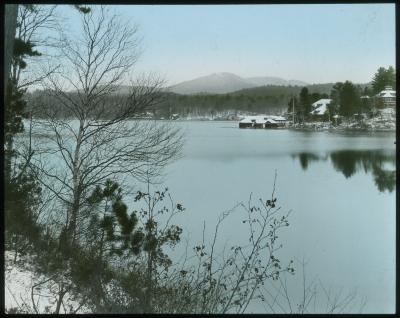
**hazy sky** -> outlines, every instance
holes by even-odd
[[[369,82],[379,66],[395,65],[395,4],[348,4],[320,5],[140,5],[113,6],[118,14],[123,18],[138,24],[143,52],[137,65],[137,70],[157,72],[166,78],[169,85],[217,72],[231,72],[244,77],[259,76],[275,76],[287,79],[295,79],[313,83],[334,82],[348,80],[355,82]],[[78,14],[67,8],[62,12],[72,25],[77,25]]]

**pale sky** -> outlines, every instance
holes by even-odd
[[[305,81],[311,83],[323,83],[350,80],[357,83],[369,82],[379,66],[395,66],[395,4],[314,4],[286,5],[120,5],[112,6],[121,17],[138,25],[143,52],[136,67],[139,72],[155,72],[164,77],[169,85],[217,72],[231,72],[243,77],[262,76],[274,76]],[[78,25],[78,15],[68,5],[60,12],[74,28]]]

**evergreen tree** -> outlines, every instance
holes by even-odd
[[[306,118],[310,115],[311,109],[311,105],[309,93],[307,87],[303,87],[299,95],[299,102],[301,106],[301,108],[305,118]]]
[[[359,94],[356,87],[349,81],[346,81],[342,86],[339,92],[340,96],[340,98],[339,113],[344,116],[350,116],[354,114],[354,113],[358,111],[360,104]]]
[[[394,68],[390,65],[387,70],[383,67],[380,67],[375,74],[372,81],[372,85],[373,93],[377,94],[385,88],[385,86],[391,86],[394,90],[396,86],[396,77]]]
[[[6,236],[6,240],[13,240],[17,237],[24,236],[28,242],[32,239],[37,239],[37,214],[35,210],[40,199],[40,194],[41,190],[33,171],[28,169],[29,161],[20,163],[18,166],[12,167],[12,159],[18,155],[14,147],[14,139],[16,135],[24,131],[23,118],[27,118],[26,103],[25,97],[26,89],[22,89],[18,87],[18,76],[19,70],[25,69],[27,65],[26,59],[29,57],[40,56],[39,52],[35,50],[35,45],[28,41],[26,42],[18,38],[13,42],[13,53],[11,61],[11,69],[8,78],[4,103],[4,152],[5,164],[4,168],[5,182],[5,206]],[[22,252],[22,247],[14,250]]]
[[[372,93],[372,91],[370,87],[369,86],[365,86],[363,90],[363,96],[367,96],[371,97]]]

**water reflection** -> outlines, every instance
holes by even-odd
[[[308,152],[304,152],[292,155],[293,158],[298,158],[301,166],[303,170],[307,170],[310,163],[316,161],[330,161],[336,171],[342,172],[345,177],[349,178],[359,171],[362,170],[372,175],[376,186],[380,192],[387,190],[391,192],[395,189],[396,181],[396,171],[395,167],[396,161],[395,151],[387,152],[379,150],[343,150],[331,152],[323,155]]]

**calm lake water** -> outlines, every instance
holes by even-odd
[[[286,211],[291,210],[290,225],[281,232],[280,239],[284,246],[278,255],[285,260],[307,261],[306,272],[308,280],[316,279],[335,293],[346,294],[353,291],[367,300],[363,313],[393,313],[395,309],[395,219],[395,133],[349,133],[307,132],[284,130],[238,129],[238,124],[233,122],[176,122],[186,133],[183,158],[168,166],[164,180],[176,202],[182,203],[188,210],[174,222],[182,225],[192,241],[200,241],[205,220],[209,242],[219,214],[239,202],[248,200],[250,193],[256,198],[270,198],[276,169],[277,175],[275,194],[281,207]],[[239,211],[226,222],[220,233],[221,246],[248,239],[247,233],[240,226],[241,215]],[[299,289],[299,276],[303,270],[297,266],[297,273],[287,285],[293,284],[293,292]],[[266,309],[262,305],[250,308],[255,312],[262,312]],[[358,308],[353,307],[348,310],[357,312]],[[316,312],[324,311],[316,305]]]
[[[207,242],[211,241],[214,228],[220,214],[240,202],[247,202],[251,193],[254,199],[270,199],[276,170],[277,176],[275,194],[283,211],[292,210],[289,220],[290,226],[280,232],[279,241],[283,246],[278,255],[283,264],[295,259],[296,274],[287,278],[294,305],[302,294],[302,269],[299,262],[306,261],[307,265],[305,269],[308,283],[312,281],[320,283],[334,295],[341,294],[344,298],[348,293],[356,292],[359,298],[365,298],[366,304],[362,313],[393,313],[395,309],[395,226],[396,222],[395,181],[396,158],[395,153],[395,133],[308,132],[285,130],[239,129],[237,122],[172,122],[185,132],[184,156],[166,168],[162,187],[167,186],[175,202],[182,203],[187,210],[173,221],[184,228],[183,236],[189,239],[191,247],[201,242],[204,221],[206,226],[205,237]],[[238,209],[226,220],[219,233],[218,248],[238,243],[245,244],[248,240],[247,228],[242,223],[244,211]],[[326,312],[326,299],[321,289],[316,304],[310,311]],[[249,308],[249,312],[264,312],[269,311],[263,303],[256,303]],[[359,312],[361,301],[357,300],[348,307],[346,312]],[[174,257],[181,255],[184,251],[182,245],[173,252]]]

